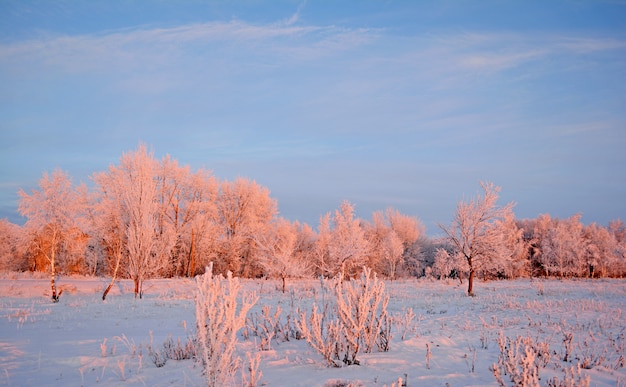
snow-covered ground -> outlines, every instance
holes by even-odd
[[[360,365],[328,369],[321,356],[303,340],[272,340],[270,350],[259,351],[260,338],[242,330],[237,349],[245,364],[246,353],[260,353],[261,386],[390,386],[401,377],[410,386],[498,386],[490,367],[500,356],[499,337],[526,337],[550,347],[541,360],[546,364],[538,371],[542,386],[555,376],[563,379],[565,370],[578,363],[586,364],[579,377],[590,376],[590,386],[626,386],[625,350],[626,346],[626,280],[524,280],[475,283],[476,297],[466,297],[464,286],[452,281],[407,280],[385,283],[390,298],[388,310],[395,320],[390,351],[359,354]],[[195,318],[194,293],[194,280],[155,280],[146,282],[144,299],[134,300],[131,281],[120,281],[104,303],[100,295],[108,282],[105,278],[59,277],[58,283],[63,292],[57,305],[49,301],[49,280],[43,276],[9,273],[0,275],[0,385],[117,386],[199,386],[205,384],[201,368],[191,360],[169,360],[159,368],[148,354],[148,347],[160,348],[168,337],[183,343],[193,335]],[[263,305],[281,308],[283,320],[298,307],[309,312],[313,302],[325,296],[319,281],[311,280],[288,283],[288,292],[282,295],[278,282],[262,280],[241,280],[244,291],[255,291],[261,297],[248,316],[259,319]],[[235,381],[240,386],[248,368],[243,366]],[[410,316],[409,308],[416,314],[409,324],[401,323]]]

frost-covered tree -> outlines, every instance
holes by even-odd
[[[514,278],[522,276],[526,276],[530,274],[529,259],[528,253],[529,249],[529,245],[524,238],[524,231],[519,225],[514,216],[513,212],[509,210],[500,221],[496,222],[502,233],[505,249],[501,258],[497,264],[493,266],[489,272],[490,275],[495,277]]]
[[[624,251],[621,247],[614,234],[606,228],[593,223],[583,227],[582,234],[583,244],[585,249],[583,253],[585,263],[588,268],[588,276],[593,277],[622,276],[626,271],[626,258],[624,255]]]
[[[340,209],[336,210],[332,221],[333,227],[330,232],[328,244],[328,250],[329,268],[333,276],[340,274],[345,278],[356,276],[358,271],[365,265],[369,247],[364,231],[360,224],[360,219],[354,217],[354,206],[345,200],[341,205]]]
[[[583,225],[580,221],[580,215],[578,214],[566,219],[551,218],[548,214],[543,214],[538,217],[535,223],[534,236],[536,240],[535,247],[537,251],[535,259],[538,264],[548,276],[569,277],[574,277],[583,276],[589,269],[583,255],[585,248],[583,243],[582,234]]]
[[[617,219],[609,222],[608,229],[609,233],[613,236],[615,243],[613,255],[615,262],[610,267],[610,275],[614,277],[622,277],[626,276],[626,227],[623,221]]]
[[[390,227],[396,234],[402,243],[405,249],[406,249],[420,238],[425,235],[425,227],[421,221],[415,217],[402,214],[397,210],[389,207],[385,212],[385,216]]]
[[[219,272],[231,271],[236,275],[250,277],[256,269],[253,236],[267,228],[270,222],[277,215],[277,205],[275,200],[271,198],[269,190],[253,181],[239,177],[233,182],[221,182],[220,189],[217,201],[217,211],[218,223],[221,230],[220,235],[220,243],[219,260],[215,262],[215,269]]]
[[[469,273],[468,284],[468,294],[473,296],[473,283],[476,272],[491,267],[509,254],[504,241],[502,229],[496,224],[505,218],[512,210],[513,204],[509,203],[503,207],[497,207],[497,201],[500,188],[491,183],[480,182],[484,193],[467,202],[463,201],[458,204],[451,226],[440,225],[453,249],[455,259],[464,260],[467,264]]]
[[[308,265],[306,261],[299,260],[297,255],[298,241],[298,231],[297,226],[282,218],[275,220],[270,228],[265,231],[254,236],[254,240],[259,249],[258,262],[268,276],[281,278],[282,284],[282,292],[286,292],[286,279],[294,277],[303,277],[308,271]]]
[[[405,254],[412,245],[418,238],[422,234],[424,229],[420,222],[415,218],[400,214],[397,210],[390,208],[383,213],[382,211],[374,212],[372,216],[372,221],[364,224],[365,236],[369,243],[369,259],[368,266],[373,268],[378,272],[394,280],[398,273],[403,267],[405,259]]]
[[[55,281],[58,267],[67,265],[72,256],[79,257],[86,246],[86,239],[81,227],[85,212],[84,196],[72,186],[71,180],[66,172],[57,169],[50,175],[45,172],[39,183],[40,190],[34,190],[29,194],[20,189],[19,193],[20,197],[19,210],[20,214],[27,218],[24,228],[28,236],[31,250],[34,254],[43,256],[48,265],[51,278],[51,297],[53,302],[58,302],[60,293],[57,293]]]
[[[392,232],[386,223],[382,211],[373,212],[371,222],[363,222],[364,235],[368,243],[368,249],[367,266],[374,269],[376,272],[383,273],[385,264],[384,262],[384,248],[383,246],[385,238]]]
[[[405,249],[401,239],[397,235],[393,230],[385,236],[382,242],[382,253],[383,273],[392,280],[395,279],[398,271],[403,262],[402,255]]]
[[[112,167],[112,171],[116,172],[123,188],[122,205],[127,215],[128,224],[126,229],[127,247],[129,256],[128,267],[129,273],[134,283],[134,296],[141,298],[143,293],[143,282],[158,273],[167,263],[162,256],[157,255],[161,252],[157,243],[157,228],[159,212],[157,182],[156,177],[157,165],[152,152],[149,152],[145,146],[141,145],[137,151],[123,154],[119,167]]]
[[[295,256],[297,261],[302,262],[306,262],[306,275],[313,275],[315,268],[315,248],[317,235],[313,229],[307,224],[296,221],[294,224],[297,232]]]
[[[455,256],[450,254],[446,249],[440,247],[435,251],[434,262],[432,268],[432,273],[435,277],[440,278],[457,277],[462,280],[462,273],[466,273],[468,270],[467,260],[458,260]]]
[[[0,219],[0,271],[22,271],[26,270],[28,265],[20,236],[22,233],[21,227],[8,221],[7,219]]]
[[[333,276],[333,267],[332,269],[329,253],[329,245],[331,236],[330,217],[330,213],[328,213],[320,217],[320,221],[319,223],[317,237],[312,248],[313,263],[315,267],[314,271],[316,275],[321,276],[325,278]]]
[[[136,151],[124,153],[120,159],[119,165],[111,165],[108,172],[98,175],[94,178],[102,194],[106,196],[107,206],[104,211],[115,223],[110,225],[109,236],[109,243],[125,242],[124,247],[116,246],[115,249],[122,248],[127,255],[127,260],[122,267],[127,275],[133,280],[135,297],[142,298],[144,281],[166,271],[169,265],[168,244],[159,239],[162,235],[159,222],[160,210],[158,176],[158,162],[145,145],[141,144]]]
[[[158,193],[160,206],[157,231],[159,235],[158,239],[163,247],[164,253],[170,257],[171,263],[171,275],[183,275],[194,276],[199,263],[197,248],[199,241],[207,242],[207,232],[216,233],[215,226],[217,215],[216,203],[218,190],[218,184],[214,177],[206,170],[200,170],[192,174],[188,166],[182,166],[168,155],[163,158],[159,164]],[[203,267],[209,262],[199,264]]]
[[[609,222],[608,231],[613,234],[617,242],[618,243],[622,244],[626,243],[626,226],[622,220],[617,219]]]
[[[121,204],[122,200],[124,187],[117,185],[111,174],[103,172],[94,174],[92,178],[97,187],[97,192],[92,199],[90,215],[92,237],[101,248],[104,258],[107,273],[111,275],[111,281],[103,292],[102,299],[105,300],[109,292],[114,285],[120,271],[121,266],[128,267],[128,260],[126,230],[128,219],[126,212]]]

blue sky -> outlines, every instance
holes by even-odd
[[[317,226],[320,216],[339,207],[344,198],[355,205],[358,216],[369,219],[373,211],[392,207],[423,220],[429,234],[438,234],[437,223],[449,223],[458,201],[476,194],[483,179],[502,187],[501,203],[516,201],[515,216],[529,219],[545,213],[564,218],[580,212],[584,223],[626,219],[626,5],[623,1],[580,0],[556,1],[288,1],[26,1],[2,0],[0,10],[0,217],[21,223],[16,213],[19,188],[33,189],[44,172],[60,168],[69,172],[75,183],[90,183],[89,176],[118,162],[121,154],[146,142],[158,158],[166,154],[195,169],[205,167],[220,179],[250,178],[269,188],[282,216]]]

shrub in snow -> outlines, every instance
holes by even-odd
[[[359,364],[357,356],[360,351],[371,352],[375,346],[382,351],[388,351],[391,338],[391,318],[386,311],[389,298],[385,293],[384,283],[377,278],[369,268],[364,268],[361,277],[357,280],[343,281],[343,276],[339,275],[332,282],[334,304],[324,303],[321,313],[314,304],[309,319],[305,313],[300,313],[298,326],[303,336],[311,346],[323,355],[329,365],[339,366],[338,360],[347,365]]]
[[[248,362],[247,363],[248,376],[243,375],[243,385],[246,387],[255,387],[259,384],[263,374],[259,369],[260,363],[260,354],[257,352],[254,357],[248,352],[246,354]]]
[[[498,341],[500,349],[500,354],[497,362],[492,365],[491,369],[497,382],[503,387],[507,386],[504,379],[504,375],[508,375],[510,380],[514,386],[518,386],[539,387],[539,374],[538,365],[535,361],[537,353],[534,348],[532,338],[528,337],[516,337],[514,340],[503,336],[501,331]]]
[[[246,319],[246,314],[259,298],[254,294],[246,294],[241,297],[241,306],[238,307],[238,296],[241,286],[237,278],[233,278],[230,271],[225,279],[222,275],[214,276],[210,265],[205,274],[196,278],[196,311],[198,354],[199,359],[204,367],[204,373],[209,386],[223,385],[230,382],[240,362],[239,357],[233,356],[237,339],[237,332],[244,326]]]
[[[572,367],[564,369],[564,377],[562,381],[558,377],[554,377],[547,382],[547,387],[589,387],[590,383],[590,376],[582,374],[580,366]]]
[[[328,380],[325,384],[324,387],[361,387],[364,385],[360,382],[356,382],[337,379],[330,379],[332,380]]]
[[[264,305],[262,308],[262,314],[254,313],[252,317],[248,319],[248,323],[246,328],[251,330],[253,334],[260,339],[260,350],[271,350],[271,343],[272,339],[279,335],[283,328],[280,322],[280,317],[282,310],[278,304],[274,313],[272,313],[272,308],[268,305]],[[283,333],[281,336],[286,337]]]
[[[407,374],[404,375],[405,377],[403,381],[402,377],[399,377],[397,381],[392,382],[391,387],[407,387]],[[382,386],[384,387],[388,386],[386,384]]]
[[[297,326],[301,333],[301,337],[305,339],[309,344],[314,349],[322,355],[329,366],[340,366],[340,354],[343,350],[345,346],[343,329],[333,311],[326,304],[320,312],[317,305],[313,304],[311,314],[307,317],[306,312],[301,312],[297,321]]]
[[[356,357],[361,348],[367,353],[371,352],[376,344],[385,352],[389,349],[391,319],[387,312],[387,305],[389,301],[389,296],[385,294],[384,284],[369,268],[365,267],[359,279],[345,282],[341,276],[334,279],[334,290],[339,320],[343,328],[346,341],[346,353],[343,360],[345,364],[358,364]]]
[[[407,336],[410,332],[415,332],[415,325],[414,320],[416,316],[412,308],[403,308],[403,313],[397,313],[395,317],[395,321],[397,326],[397,330],[401,333],[401,340],[405,340]]]

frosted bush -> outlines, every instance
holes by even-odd
[[[321,313],[315,304],[312,309],[311,315],[307,318],[306,313],[300,313],[298,326],[303,336],[311,346],[323,355],[329,365],[338,365],[338,359],[346,365],[359,364],[357,356],[360,351],[369,352],[376,346],[382,351],[388,351],[391,338],[391,332],[392,320],[387,311],[389,296],[385,294],[384,283],[377,278],[369,268],[364,268],[360,280],[344,281],[341,275],[337,276],[332,282],[332,293],[334,297],[334,304],[325,301]]]
[[[590,383],[590,377],[583,374],[580,367],[577,366],[564,369],[564,376],[562,380],[557,377],[550,379],[547,383],[547,387],[589,387]]]
[[[297,324],[301,337],[305,339],[309,345],[323,356],[328,366],[340,366],[340,354],[345,347],[344,340],[345,335],[343,329],[338,320],[328,307],[324,307],[320,312],[318,306],[314,303],[310,316],[307,317],[306,312],[300,312]]]
[[[369,268],[364,268],[360,279],[346,282],[339,276],[334,281],[334,289],[339,320],[344,329],[347,347],[346,356],[343,360],[345,364],[359,364],[356,358],[362,346],[364,352],[369,353],[381,340],[388,344],[382,347],[387,351],[390,338],[390,332],[387,328],[391,325],[389,316],[387,312],[387,307],[389,300],[389,296],[385,294],[385,285]]]
[[[240,308],[238,305],[238,296],[241,286],[237,278],[233,278],[230,271],[225,279],[222,275],[213,276],[212,267],[208,267],[205,274],[196,278],[197,291],[196,296],[196,312],[198,352],[199,359],[202,363],[208,386],[215,386],[227,384],[232,382],[232,378],[240,363],[240,358],[233,356],[237,339],[237,332],[244,326],[248,312],[258,299],[257,294],[247,294],[242,296]]]
[[[401,334],[401,340],[404,341],[409,333],[415,331],[415,325],[414,320],[416,316],[412,308],[403,308],[403,313],[397,313],[395,317],[396,325],[397,325],[397,329]]]
[[[507,386],[504,375],[508,375],[510,381],[514,386],[539,387],[539,364],[537,347],[531,337],[516,337],[514,340],[503,336],[501,331],[498,340],[500,351],[498,362],[492,365],[491,369],[497,382],[502,386]]]
[[[260,354],[257,352],[254,357],[249,353],[246,353],[247,359],[247,363],[248,377],[243,373],[243,386],[248,387],[255,387],[261,383],[260,381],[263,375],[262,371],[259,370],[260,362]]]
[[[283,327],[280,323],[280,318],[282,310],[278,304],[274,313],[272,313],[272,308],[268,305],[263,305],[261,314],[255,312],[252,317],[248,320],[247,329],[250,329],[254,335],[258,337],[260,341],[260,349],[264,351],[271,349],[271,341],[282,331]],[[286,334],[281,334],[282,337],[288,337],[288,333]]]

